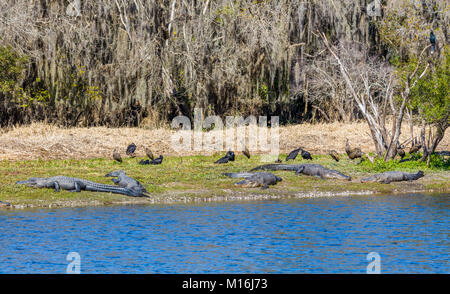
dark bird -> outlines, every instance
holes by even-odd
[[[412,154],[416,153],[417,152],[422,148],[422,144],[418,144],[413,146],[409,149],[409,153]]]
[[[219,159],[215,162],[213,163],[217,164],[221,164],[228,163],[230,161],[234,161],[235,159],[235,155],[233,151],[228,151],[225,155],[225,156]]]
[[[122,161],[122,159],[120,153],[115,149],[113,152],[113,159],[121,163]]]
[[[134,153],[136,149],[136,145],[133,143],[132,143],[127,147],[126,152],[126,154],[132,157],[135,157],[135,154]]]
[[[242,152],[249,160],[250,158],[250,153],[247,147],[245,147],[245,148]]]
[[[362,158],[362,157],[364,154],[360,149],[359,147],[351,148],[349,142],[348,138],[346,141],[346,145],[345,150],[348,156],[351,160],[353,160],[357,158]]]
[[[308,160],[312,160],[311,154],[307,151],[305,151],[305,150],[301,148],[301,155],[303,159]]]
[[[225,156],[221,158],[214,162],[216,164],[222,164],[227,163],[229,162],[229,158]]]
[[[431,47],[431,53],[432,55],[435,51],[436,47],[436,36],[435,36],[433,31],[431,31],[430,34],[429,41],[430,39]]]
[[[145,148],[146,155],[147,155],[150,160],[154,160],[154,156],[152,152],[149,148]]]
[[[158,164],[162,164],[163,159],[163,155],[158,156],[160,157],[153,159],[155,160],[150,161],[150,164],[156,165]]]
[[[348,155],[351,151],[351,149],[348,138],[347,137],[346,142],[345,151],[347,154]]]
[[[229,161],[234,161],[235,159],[235,153],[232,151],[228,151],[225,156],[227,156],[229,159]]]
[[[155,165],[162,164],[163,159],[163,155],[160,155],[159,157],[152,160],[151,161],[147,159],[148,160],[141,160],[139,163],[139,164],[144,165]]]
[[[397,153],[401,158],[402,160],[405,156],[405,152],[403,148],[402,147],[398,147],[397,149]]]
[[[298,154],[301,149],[302,148],[297,148],[299,149],[296,149],[290,152],[288,156],[286,157],[286,161],[290,160],[292,160],[290,159],[295,160],[295,158],[296,158]]]
[[[339,157],[338,153],[334,150],[330,150],[329,153],[330,156],[337,162],[339,162]]]

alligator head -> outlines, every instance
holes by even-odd
[[[126,175],[125,171],[119,170],[115,170],[117,171],[113,171],[105,175],[105,177],[119,177],[121,175]]]
[[[21,181],[17,181],[16,184],[24,184],[31,187],[38,187],[44,184],[44,182],[48,179],[46,178],[32,177],[27,180]]]

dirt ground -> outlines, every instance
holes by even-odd
[[[150,148],[156,156],[162,154],[167,156],[180,155],[209,155],[226,150],[213,151],[203,150],[198,151],[190,150],[177,151],[172,148],[172,136],[177,130],[163,129],[121,128],[93,127],[89,128],[62,128],[52,125],[36,123],[30,125],[0,130],[0,160],[65,159],[110,158],[114,149],[117,149],[124,157],[126,148],[133,141],[137,146],[136,155],[145,157],[145,147]],[[366,122],[358,122],[347,124],[337,122],[329,124],[303,124],[284,126],[279,127],[279,143],[280,153],[286,153],[300,146],[314,154],[326,154],[331,148],[340,153],[344,153],[346,138],[350,141],[351,146],[360,146],[364,152],[375,151]],[[450,136],[448,131],[437,150],[450,150]],[[410,135],[408,125],[404,124],[400,141],[402,142],[408,139]],[[260,151],[249,149],[254,153],[265,153]],[[419,128],[415,128],[416,136],[420,133]]]

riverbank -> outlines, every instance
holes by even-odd
[[[11,208],[46,207],[72,207],[110,205],[201,202],[243,200],[291,198],[334,196],[412,193],[450,193],[450,174],[447,163],[444,167],[430,169],[416,162],[406,162],[401,164],[387,165],[380,162],[373,164],[368,161],[358,164],[341,155],[341,160],[336,162],[326,155],[313,155],[314,159],[311,163],[317,163],[329,168],[338,170],[352,177],[352,181],[325,180],[285,171],[273,172],[283,178],[282,182],[265,190],[258,188],[242,188],[232,185],[237,180],[222,176],[224,172],[248,171],[252,168],[264,163],[260,155],[254,155],[249,159],[240,153],[236,153],[236,160],[227,164],[218,165],[213,162],[221,157],[222,152],[209,156],[166,156],[162,165],[139,165],[135,158],[125,158],[122,164],[106,158],[87,159],[0,161],[0,172],[2,179],[0,186],[0,200],[11,203]],[[135,198],[116,194],[87,192],[73,193],[65,191],[56,192],[52,189],[37,189],[15,184],[16,181],[38,176],[43,177],[65,175],[83,178],[102,183],[112,184],[111,179],[103,176],[109,172],[118,169],[126,171],[128,175],[140,181],[151,194],[151,198]],[[393,169],[413,172],[422,169],[426,176],[414,182],[401,182],[388,184],[370,183],[360,183],[360,179],[375,173]],[[294,163],[306,162],[297,158]],[[279,156],[284,159],[286,154]]]

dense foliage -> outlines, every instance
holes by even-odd
[[[0,124],[5,125],[42,120],[68,126],[80,125],[147,126],[168,122],[175,116],[181,114],[192,117],[194,108],[202,108],[206,115],[279,115],[281,123],[300,122],[307,120],[353,120],[361,117],[358,107],[348,99],[348,91],[339,82],[332,92],[319,87],[323,78],[312,70],[320,60],[327,62],[326,53],[318,33],[323,32],[334,44],[359,44],[379,60],[407,59],[426,43],[428,31],[433,25],[440,43],[447,43],[448,9],[442,1],[425,0],[421,1],[381,1],[383,5],[380,16],[369,16],[366,7],[372,1],[362,0],[331,1],[327,0],[265,1],[244,0],[192,1],[166,0],[138,1],[108,0],[85,1],[73,0],[17,0],[1,2],[0,49],[2,68],[0,72],[1,89]],[[68,10],[80,3],[77,14]]]

